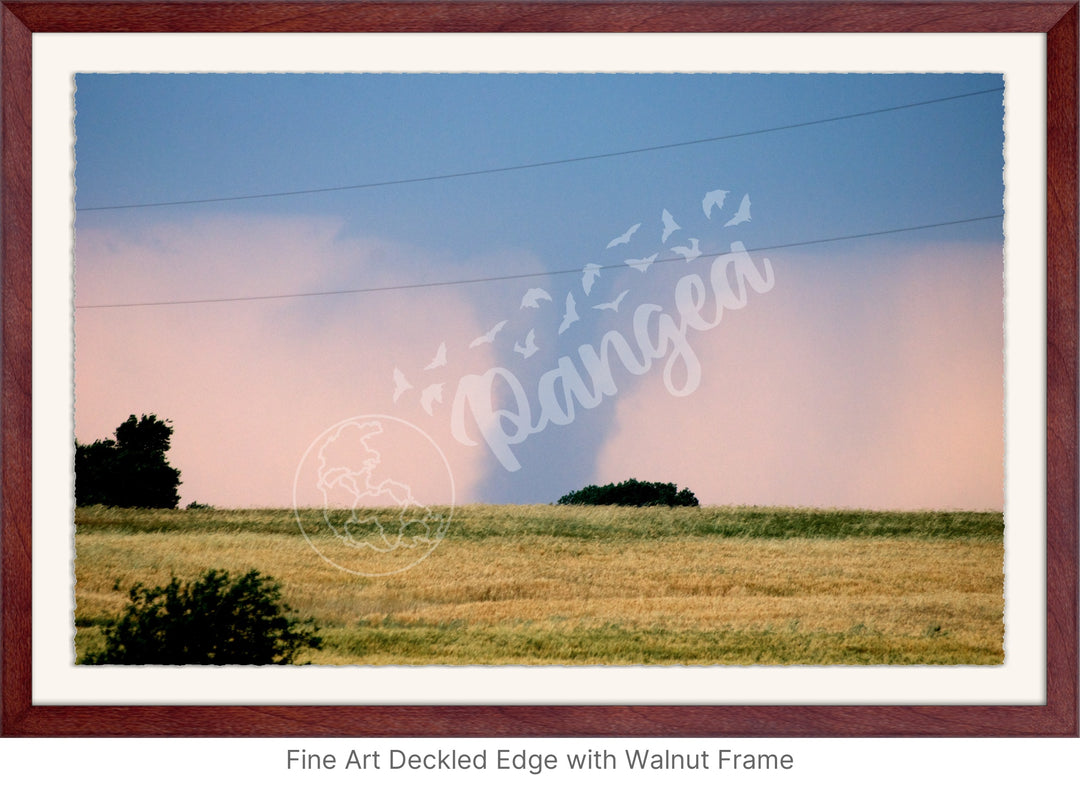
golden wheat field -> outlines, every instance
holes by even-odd
[[[95,507],[76,510],[76,647],[79,658],[102,644],[102,625],[122,610],[132,584],[158,585],[216,568],[238,573],[254,568],[280,582],[283,598],[298,616],[315,620],[324,644],[298,658],[303,663],[372,665],[397,664],[672,664],[695,665],[806,664],[995,664],[1003,663],[1003,524],[1001,512],[870,512],[736,507],[650,508],[476,505],[455,509],[448,533],[425,560],[398,574],[372,578],[351,574],[326,562],[306,541],[291,510],[126,510]]]

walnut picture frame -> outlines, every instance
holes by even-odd
[[[2,37],[2,192],[0,297],[2,301],[2,501],[0,505],[0,732],[3,736],[367,736],[371,737],[592,736],[736,737],[859,736],[1077,736],[1078,533],[1077,528],[1077,21],[1077,2],[804,2],[800,3],[656,2],[251,2],[1,2]],[[1046,634],[1045,703],[1017,705],[491,705],[107,705],[75,706],[34,703],[32,680],[33,612],[32,350],[32,224],[33,36],[39,33],[180,33],[268,33],[665,33],[1028,33],[1045,35],[1046,69],[1046,525]]]

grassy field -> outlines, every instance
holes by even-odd
[[[239,573],[254,568],[281,581],[284,600],[301,616],[315,618],[325,644],[300,659],[319,664],[680,664],[684,665],[819,664],[999,664],[1003,662],[1003,519],[1000,512],[871,512],[766,508],[645,508],[477,505],[456,508],[447,536],[423,562],[399,574],[377,577],[350,575],[323,560],[301,534],[292,510],[128,510],[96,508],[76,510],[76,647],[79,657],[102,643],[101,624],[124,607],[127,590],[136,582],[156,585],[218,567]]]

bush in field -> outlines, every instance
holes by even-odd
[[[558,500],[559,505],[592,505],[647,506],[700,506],[697,498],[687,487],[679,491],[674,483],[640,482],[633,478],[617,484],[613,483],[601,486],[593,485],[568,493]]]
[[[123,613],[104,628],[105,646],[103,651],[88,655],[87,664],[133,664],[164,665],[204,664],[221,665],[263,665],[292,663],[299,651],[305,648],[319,648],[321,640],[311,619],[300,621],[289,615],[290,609],[281,602],[280,584],[253,569],[233,580],[227,571],[210,569],[194,582],[181,582],[175,576],[167,586],[150,588],[138,583],[129,592],[130,601]]]
[[[160,420],[154,415],[131,416],[115,430],[115,439],[98,440],[88,445],[76,443],[75,464],[75,493],[77,506],[100,504],[108,506],[148,508],[175,508],[179,501],[180,472],[169,465],[166,457],[173,429],[169,422]]]

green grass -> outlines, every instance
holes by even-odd
[[[998,652],[946,636],[891,636],[872,631],[855,629],[843,632],[755,630],[667,630],[657,627],[634,629],[613,625],[564,631],[538,625],[518,624],[499,629],[483,629],[452,622],[447,624],[406,624],[366,625],[360,630],[336,629],[325,633],[324,663],[337,656],[359,664],[427,665],[431,664],[574,665],[750,665],[986,664],[999,662]]]
[[[399,665],[635,664],[736,665],[999,664],[1003,662],[1004,525],[1001,512],[880,512],[745,507],[667,508],[469,505],[455,510],[448,534],[428,558],[407,571],[382,577],[353,576],[325,562],[304,539],[292,510],[127,510],[96,507],[76,510],[76,649],[80,657],[100,646],[102,626],[125,606],[126,592],[135,582],[161,586],[173,575],[190,580],[211,567],[242,573],[253,567],[281,582],[284,601],[322,626],[323,647],[298,659],[318,664]],[[322,514],[307,512],[305,518],[318,523]]]
[[[537,536],[592,540],[627,540],[711,536],[716,537],[774,539],[803,538],[884,538],[1002,540],[1004,525],[1002,512],[940,511],[878,511],[745,507],[669,507],[513,506],[472,505],[455,508],[448,535],[463,539],[494,539],[525,536]],[[118,533],[189,532],[295,534],[299,528],[292,510],[272,509],[216,510],[148,510],[90,507],[77,510],[76,524],[81,533],[103,531]],[[304,510],[305,521],[321,521],[321,512]],[[388,509],[372,510],[391,522],[397,513]],[[344,522],[345,512],[335,515],[339,522]]]

